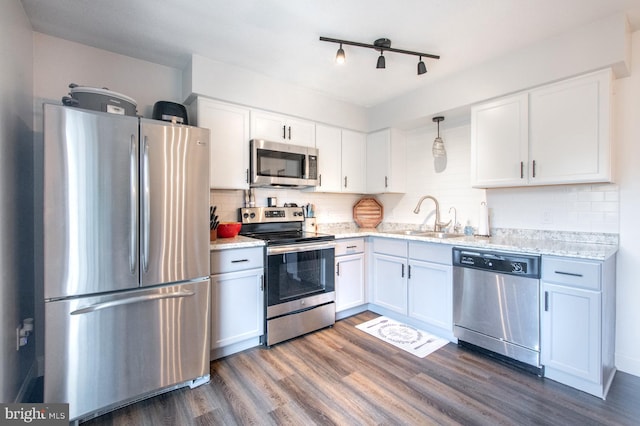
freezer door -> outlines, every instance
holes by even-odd
[[[187,280],[209,275],[209,130],[143,119],[140,126],[141,149],[141,212],[141,284],[145,286]]]
[[[155,391],[182,383],[209,374],[209,303],[210,292],[209,279],[178,285],[127,291],[112,295],[45,302],[45,350],[44,403],[69,402],[70,420],[81,418],[98,411],[104,411]]]
[[[138,118],[45,104],[44,112],[44,295],[46,299],[111,291],[137,287],[139,283],[138,254]]]

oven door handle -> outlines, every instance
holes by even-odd
[[[267,247],[267,255],[275,255],[287,253],[300,252],[319,250],[334,249],[336,244],[333,240],[328,242],[304,243],[278,246]]]

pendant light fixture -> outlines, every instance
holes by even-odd
[[[436,116],[438,117],[433,117],[432,121],[438,124],[437,136],[434,141],[432,151],[434,158],[442,158],[446,157],[446,152],[444,144],[442,139],[439,133],[439,126],[440,122],[444,120],[444,116]]]
[[[336,62],[342,65],[345,61],[345,53],[342,47],[343,44],[353,46],[368,48],[380,51],[376,66],[377,69],[385,69],[386,65],[384,53],[386,51],[416,56],[419,56],[419,61],[417,65],[417,74],[422,75],[427,73],[427,68],[422,58],[440,59],[440,56],[432,54],[405,50],[401,49],[391,48],[391,41],[386,38],[377,39],[373,44],[369,44],[344,40],[330,38],[320,36],[320,41],[336,43],[340,45],[336,55]]]

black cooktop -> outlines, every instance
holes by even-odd
[[[295,230],[291,231],[275,231],[261,232],[257,231],[241,232],[240,234],[247,237],[259,239],[266,241],[268,245],[279,245],[320,241],[328,241],[336,239],[334,235],[311,232],[307,232],[300,230]]]

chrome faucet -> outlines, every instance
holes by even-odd
[[[432,196],[428,195],[424,196],[419,200],[417,205],[413,212],[414,214],[418,214],[420,212],[420,208],[422,203],[425,199],[430,199],[434,201],[435,207],[435,219],[433,231],[436,232],[441,232],[443,228],[448,226],[451,222],[451,220],[445,223],[440,222],[440,217],[439,202]]]

